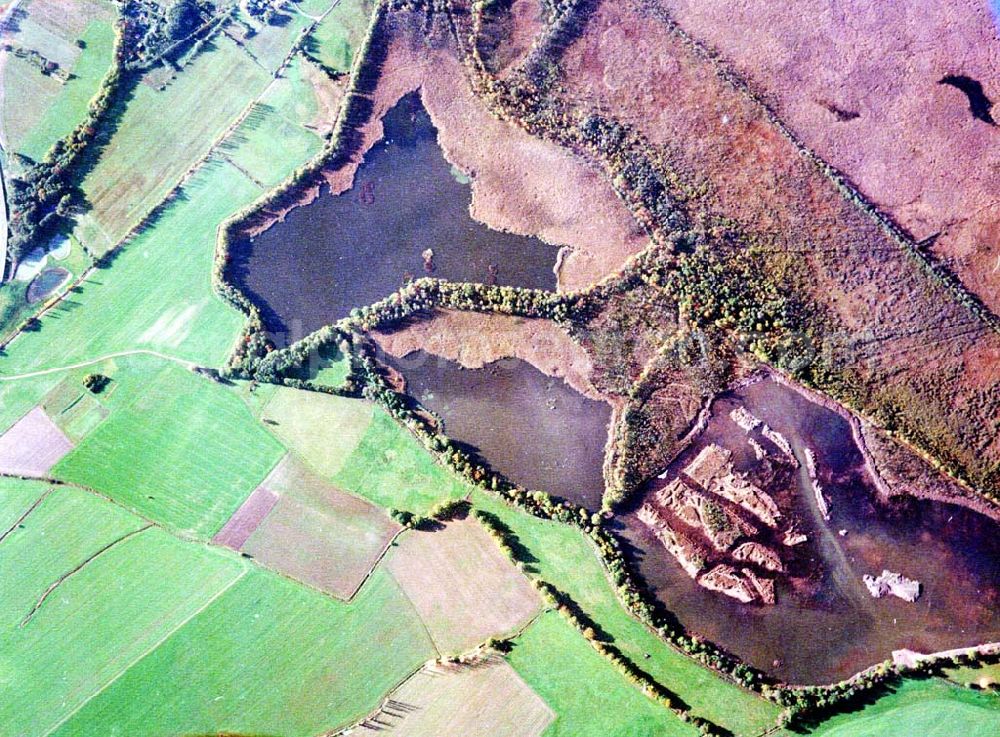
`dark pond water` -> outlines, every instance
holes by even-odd
[[[384,118],[385,138],[367,153],[351,189],[335,197],[325,192],[314,202],[291,212],[285,221],[233,249],[229,277],[246,290],[262,310],[267,329],[276,335],[276,343],[283,344],[348,315],[351,309],[373,303],[399,288],[407,279],[428,275],[456,281],[470,281],[555,290],[554,266],[559,248],[536,239],[492,230],[470,218],[471,187],[456,175],[437,144],[436,132],[416,93],[405,96]],[[425,250],[433,250],[432,265],[425,263]]]
[[[778,603],[774,606],[745,605],[696,585],[634,515],[624,515],[622,533],[632,542],[643,578],[684,625],[777,677],[794,683],[821,683],[837,680],[888,657],[895,648],[930,652],[1000,639],[1000,524],[962,507],[913,499],[887,505],[877,504],[847,421],[790,389],[767,380],[721,398],[713,407],[713,417],[704,434],[675,465],[680,468],[709,441],[733,450],[737,466],[748,464],[753,457],[742,431],[730,419],[727,413],[739,403],[787,437],[801,462],[804,443],[814,450],[832,516],[824,521],[808,488],[803,464],[784,503],[792,505],[809,542],[795,548],[794,576],[778,585]],[[922,582],[922,595],[912,604],[890,596],[873,600],[861,581],[864,574],[878,575],[885,567]]]
[[[610,406],[579,394],[561,379],[547,376],[528,363],[517,359],[503,359],[479,369],[464,369],[458,364],[421,351],[417,351],[390,363],[406,377],[408,393],[443,419],[447,436],[473,447],[494,469],[525,488],[545,490],[593,509],[599,508],[604,486],[602,467],[611,413]]]
[[[27,303],[33,304],[45,299],[56,291],[71,275],[69,271],[61,267],[45,269],[30,282],[26,294]]]

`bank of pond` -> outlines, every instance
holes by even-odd
[[[537,239],[491,229],[470,217],[471,188],[469,180],[447,162],[437,142],[437,133],[416,92],[404,96],[383,118],[384,138],[366,153],[350,189],[336,196],[324,190],[314,202],[297,208],[256,237],[239,240],[231,250],[228,277],[260,307],[265,326],[280,346],[350,314],[352,309],[374,303],[392,293],[410,279],[428,275],[444,279],[555,290],[555,266],[558,248]]]

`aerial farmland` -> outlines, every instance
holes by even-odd
[[[384,734],[414,737],[733,737],[992,736],[1000,733],[1000,206],[991,178],[1000,134],[1000,9],[986,0],[899,3],[627,0],[2,0],[0,21],[0,737],[339,737]]]

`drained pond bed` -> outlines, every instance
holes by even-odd
[[[467,369],[452,361],[421,351],[388,361],[406,379],[407,393],[442,419],[447,436],[473,448],[497,471],[527,489],[543,490],[593,509],[599,509],[604,488],[602,469],[611,411],[608,405],[580,394],[561,379],[547,376],[526,361],[510,358],[491,363],[480,369]]]
[[[383,299],[410,279],[428,275],[453,281],[466,281],[555,290],[555,266],[558,248],[534,238],[492,230],[470,217],[471,188],[467,179],[452,169],[438,145],[436,131],[416,92],[405,96],[383,117],[384,137],[365,156],[350,189],[336,196],[324,191],[313,203],[297,208],[258,236],[235,243],[227,274],[260,307],[266,328],[281,346],[348,315],[352,309]]]
[[[847,420],[773,380],[764,380],[721,396],[712,406],[712,417],[704,431],[616,524],[628,543],[645,582],[686,628],[713,641],[775,677],[793,683],[825,683],[842,679],[905,648],[927,653],[1000,639],[1000,526],[987,517],[963,507],[908,497],[894,497],[887,504],[878,500]],[[734,475],[756,482],[777,505],[782,515],[772,531],[757,517],[735,510],[757,524],[761,549],[773,550],[780,561],[780,573],[749,563],[733,563],[730,570],[747,570],[773,581],[775,603],[743,602],[698,583],[669,551],[641,508],[656,503],[656,492],[678,478],[691,488],[690,474],[700,474],[695,460],[712,444],[720,448],[719,458],[728,458]],[[890,595],[874,599],[862,576],[877,576],[885,569],[920,582],[919,596],[913,603]],[[751,439],[771,458],[783,453],[760,434],[763,429],[787,439],[789,455],[771,466],[785,469],[778,473],[760,474],[760,459]],[[699,531],[685,524],[689,510],[678,505],[679,518],[665,512],[675,526],[695,538]],[[760,424],[749,430],[741,427],[731,413],[741,407]],[[713,556],[733,555],[703,543],[699,549]],[[694,556],[702,575],[717,563]],[[816,473],[810,475],[810,452]]]

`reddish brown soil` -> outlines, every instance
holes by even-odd
[[[503,315],[439,310],[433,317],[415,320],[392,332],[377,332],[373,336],[380,348],[398,359],[418,349],[457,362],[465,368],[479,368],[503,358],[516,357],[529,363],[547,375],[563,379],[578,392],[598,400],[605,399],[591,384],[590,377],[593,369],[589,355],[555,324],[544,320],[520,318]]]
[[[696,215],[727,217],[747,238],[765,247],[795,254],[806,295],[820,308],[830,327],[818,350],[838,362],[859,387],[858,402],[866,405],[896,403],[910,429],[921,433],[977,477],[1000,459],[1000,450],[993,441],[1000,433],[1000,384],[981,384],[984,368],[969,361],[989,361],[1000,345],[1000,336],[988,330],[915,266],[914,262],[866,213],[845,198],[769,121],[760,106],[716,74],[716,70],[655,17],[633,2],[602,2],[579,37],[569,48],[562,63],[568,100],[602,108],[635,127],[660,149],[678,173],[704,189],[692,205]]]
[[[401,527],[370,502],[340,490],[319,478],[289,453],[275,468],[212,541],[250,554],[260,563],[290,577],[345,600],[350,599],[359,588]]]
[[[30,411],[0,437],[0,472],[15,475],[42,477],[64,456],[74,448],[73,443],[46,414],[40,406]]]
[[[763,0],[658,0],[686,30],[715,49],[773,103],[778,113],[807,145],[845,173],[919,240],[940,233],[933,248],[994,311],[1000,311],[1000,198],[997,171],[1000,166],[1000,129],[972,117],[966,95],[953,87],[937,84],[947,74],[962,74],[980,81],[990,100],[1000,99],[1000,40],[987,2],[962,0],[930,4],[913,0],[886,3],[869,0],[848,0],[834,4],[817,0],[796,4],[794,13],[783,5]]]
[[[274,507],[278,500],[278,495],[262,484],[254,490],[233,515],[213,537],[211,542],[236,550],[240,549]]]

